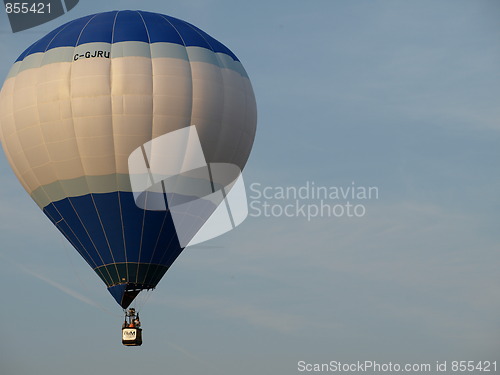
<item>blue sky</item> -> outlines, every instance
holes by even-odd
[[[0,157],[0,276],[2,287],[0,369],[3,374],[86,374],[90,371],[112,374],[164,373],[187,374],[296,374],[298,361],[316,362],[368,360],[431,363],[437,360],[500,360],[500,237],[499,233],[500,89],[500,3],[493,1],[252,1],[82,1],[66,15],[33,29],[12,35],[4,12],[0,13],[0,76],[5,77],[13,61],[28,45],[62,23],[92,13],[115,9],[142,9],[168,14],[195,24],[231,48],[242,61],[252,81],[258,104],[258,128],[254,148],[244,173],[247,185],[257,182],[265,186],[303,186],[308,180],[324,186],[378,186],[379,198],[363,202],[367,215],[357,218],[249,217],[238,229],[184,252],[145,302],[141,313],[145,344],[139,348],[124,348],[120,343],[121,310],[94,273],[48,221],[19,185],[2,153]]]

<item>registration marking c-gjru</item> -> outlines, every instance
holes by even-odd
[[[108,51],[97,50],[92,52],[88,51],[83,54],[75,54],[73,60],[74,61],[76,61],[82,58],[110,58],[110,52]]]

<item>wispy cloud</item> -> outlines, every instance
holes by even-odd
[[[89,298],[74,290],[55,281],[46,276],[12,260],[7,258],[4,254],[0,253],[0,257],[4,258],[16,266],[25,273],[38,279],[68,295],[82,302],[95,307],[106,312],[111,313],[110,311]]]
[[[201,310],[220,317],[238,319],[257,327],[269,329],[283,333],[289,333],[303,328],[308,324],[306,320],[300,316],[273,310],[261,308],[251,304],[225,299],[215,296],[206,296],[197,298],[183,298],[179,297],[169,299],[168,304],[176,306],[180,308],[187,309]]]

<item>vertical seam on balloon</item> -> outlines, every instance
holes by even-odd
[[[255,124],[256,125],[252,126],[251,142],[248,149],[248,154],[247,159],[242,164],[242,170],[248,159],[252,148],[255,141],[256,128],[257,124],[257,108],[256,101],[251,82],[247,73],[247,77],[240,76],[242,80],[246,83],[245,91],[245,115],[244,119],[246,124],[250,120],[248,119],[249,113],[249,105],[256,103],[253,105],[255,108]]]
[[[70,227],[68,223],[67,225],[69,229],[76,239],[81,246],[82,249],[84,250],[88,257],[89,261],[86,262],[89,263],[89,264],[93,269],[98,267],[96,262],[95,262],[90,254],[71,227]],[[51,204],[61,217],[64,221],[65,220],[64,218],[53,202],[49,204]],[[68,239],[73,245],[78,252],[79,253],[85,258],[84,256],[72,242],[72,241]],[[65,234],[64,233],[60,227],[56,225],[63,234]],[[93,267],[91,263],[95,264],[93,265]],[[68,200],[69,202],[69,197]]]
[[[72,85],[71,80],[73,68],[70,64],[70,78],[69,82],[70,100],[71,121],[73,122],[72,130],[75,137],[75,141],[77,151],[81,159],[81,155],[78,144],[78,138],[76,137],[76,133],[74,125],[73,106],[72,101]],[[103,264],[105,263],[101,255],[88,231],[75,208],[74,207],[70,197],[68,197],[68,200],[89,238],[97,253]],[[82,28],[80,32],[78,37],[75,42],[74,51],[78,47],[81,36],[83,32],[88,25],[97,15],[97,14],[88,20],[88,21]],[[85,167],[82,161],[80,159],[81,166],[84,173],[83,179],[87,187],[89,194],[93,200],[92,194],[90,191],[90,186],[88,182],[86,174]],[[113,279],[108,269],[106,269],[111,281]],[[97,214],[97,209],[95,208]]]
[[[90,190],[90,186],[88,183],[87,177],[84,165],[82,164],[82,168],[85,174],[85,178],[84,179],[87,183],[88,191],[89,189],[89,194],[92,200],[93,205],[100,224],[112,259],[118,276],[119,275],[114,256],[105,230],[102,221],[101,217],[94,199],[93,193]],[[75,48],[77,47],[80,39],[85,29],[89,24],[94,19],[99,15],[97,14],[90,19],[82,29],[77,39]],[[102,261],[102,257],[97,248],[96,250]],[[112,281],[113,279],[109,271],[107,271]],[[75,133],[75,137],[77,140],[77,148],[78,146],[78,140],[76,136],[76,131]],[[71,80],[70,83],[71,86]]]
[[[116,270],[117,276],[119,278],[119,274],[112,248],[111,247],[105,228],[103,224],[102,219],[97,206],[94,198],[94,194],[90,191],[90,187],[87,182],[87,186],[89,186],[89,193],[96,213],[107,245],[112,260]],[[80,35],[77,42],[77,44],[85,28],[96,16],[94,16],[85,26],[80,33]],[[86,175],[85,180],[88,179]],[[111,86],[110,89],[111,91]]]
[[[215,54],[214,48],[212,46],[202,34],[192,25],[187,22],[183,21],[180,21],[200,36],[207,44],[210,47],[210,51]],[[193,89],[194,91],[194,86],[193,79],[191,79],[191,81],[193,85]],[[222,107],[224,107],[224,92],[223,95],[223,103]],[[189,63],[191,67],[191,62],[189,59]],[[216,55],[216,60],[219,61],[217,57]],[[207,48],[201,47],[202,48],[206,49]],[[219,70],[220,68],[220,63],[219,66]],[[192,123],[192,119],[191,117],[191,121]],[[191,71],[192,73],[192,68]],[[222,76],[221,79],[222,81]]]
[[[244,125],[239,137],[238,142],[233,152],[231,159],[234,160],[241,169],[242,170],[248,159],[252,147],[249,148],[248,153],[245,152],[247,160],[241,160],[241,166],[237,156],[237,152],[240,148],[247,129],[248,118],[248,114],[249,98],[248,99],[249,92],[248,88],[252,89],[251,88],[251,84],[247,74],[245,73],[247,77],[238,72],[238,79],[240,80],[240,84],[243,84],[244,101],[244,105],[242,117],[242,122]],[[253,143],[255,136],[255,131],[254,134],[251,138]],[[241,64],[241,68],[245,72],[244,68]]]
[[[58,31],[52,38],[48,43],[44,51],[45,54],[49,49],[50,44],[51,44],[56,37],[70,25],[70,23],[65,24],[67,25],[62,25],[64,26],[60,28],[62,29]]]
[[[97,267],[97,265],[86,248],[85,248],[76,234],[68,224],[68,227],[71,231],[82,247],[82,249],[87,253],[89,260],[95,265],[92,267]],[[41,131],[43,140],[44,140],[44,145],[46,149],[50,161],[50,154],[48,150],[46,139],[43,132]],[[63,220],[67,221],[62,214],[53,203],[51,198],[49,198],[51,203]],[[58,179],[57,181],[62,191],[68,196],[68,194],[63,185]],[[44,56],[48,50],[51,42],[55,39],[55,35],[48,44],[44,52]],[[39,118],[39,124],[41,125],[40,116],[39,110],[39,106],[37,105],[38,114]],[[59,225],[56,224],[56,227],[64,234],[65,234]],[[57,174],[52,166],[51,169],[57,178],[58,178]],[[43,62],[43,57],[40,64],[41,67]],[[73,245],[78,252],[79,252],[77,247]],[[38,102],[38,94],[37,96],[37,104]],[[72,241],[69,242],[73,244]],[[40,131],[41,127],[40,125]],[[68,198],[69,201],[69,197]]]
[[[212,49],[217,59],[220,64],[220,60],[217,53],[210,43],[204,36],[205,33],[192,25],[188,23],[185,23],[189,26],[194,30],[198,32],[198,33],[207,43]],[[248,95],[248,91],[245,86],[244,90],[245,102],[244,112],[243,119],[246,124],[248,113],[248,106],[249,102]],[[240,136],[238,140],[237,146],[235,147],[233,151],[230,159],[233,160],[241,144],[243,137],[244,130],[243,132],[240,132]],[[245,77],[239,72],[238,72],[242,80],[243,80],[249,76],[245,73],[247,77]],[[230,57],[233,61],[237,61],[231,56],[224,52],[220,52]],[[248,83],[250,84],[250,88],[252,87],[248,78]],[[252,145],[254,141],[254,137],[252,137]],[[221,67],[219,63],[219,68],[224,68],[224,66]],[[245,71],[243,66],[240,67]],[[225,90],[224,92],[224,98],[225,96]],[[243,165],[240,167],[243,168]],[[255,131],[254,134],[255,136]]]
[[[43,60],[50,44],[60,32],[61,32],[70,24],[67,24],[63,26],[65,27],[61,27],[61,30],[53,36],[53,37],[48,43],[43,53],[43,55],[40,61],[40,65],[38,67],[39,70],[43,65]],[[50,154],[49,154],[44,134],[41,129],[41,125],[40,127],[40,131],[42,134],[42,136],[46,150],[50,161]],[[39,120],[38,122],[40,126],[41,124],[40,119],[40,115],[38,106],[37,104],[37,111]],[[49,199],[47,199],[51,201],[48,194],[39,182],[40,186],[46,195]],[[58,181],[59,185],[64,192],[64,190],[60,182]],[[55,175],[57,176],[53,168],[51,168]],[[37,103],[38,104],[38,95],[36,95]],[[34,45],[30,48],[31,49]],[[15,85],[15,80],[14,83]]]
[[[17,75],[14,79],[12,87],[12,112],[13,116],[12,117],[15,131],[13,132],[18,142],[20,150],[22,153],[25,161],[29,171],[35,178],[42,189],[43,193],[44,193],[48,199],[50,197],[42,186],[40,182],[32,170],[25,151],[22,146],[21,141],[19,135],[19,131],[16,125],[16,117],[14,116],[15,110],[15,103],[14,94],[16,90],[16,86],[18,79]],[[19,178],[25,185],[29,187],[29,185],[20,170],[18,179]],[[30,190],[35,191],[31,187]]]
[[[221,61],[218,55],[213,47],[210,43],[198,29],[189,24],[188,25],[202,37],[211,48],[219,64],[219,69],[225,68]],[[242,140],[242,132],[240,132],[240,136],[236,146],[231,153],[230,160],[234,161],[238,151],[240,145]],[[223,107],[222,122],[224,119],[225,108],[224,105],[225,103],[226,87],[224,83],[224,77],[221,71],[221,79],[223,83]],[[245,96],[245,107],[244,109],[245,113],[243,117],[246,120],[246,116],[248,100],[246,90],[244,90]],[[216,154],[220,153],[219,152],[220,143],[219,143],[216,150]],[[221,123],[221,134],[223,125]],[[228,55],[232,59],[234,60],[233,57]]]
[[[35,46],[37,43],[38,42],[34,42],[25,52],[27,53],[24,55],[22,60],[18,60],[19,62],[23,62],[25,58],[29,56],[31,51]]]
[[[18,61],[24,61],[25,58],[30,55],[31,50],[41,41],[39,39],[36,43],[35,41],[25,52],[27,53],[23,56],[23,59]],[[69,24],[69,23],[67,24],[60,27],[62,27],[66,28]]]
[[[148,46],[150,50],[151,79],[151,88],[152,86],[151,101],[152,110],[151,117],[151,133],[149,138],[152,139],[153,135],[154,113],[154,90],[153,83],[154,85],[153,70],[153,66],[151,58],[151,41],[148,28],[140,12],[136,11],[143,23],[148,39]],[[141,262],[142,249],[144,236],[145,230],[144,232],[145,227],[146,217],[148,210],[144,209],[143,219],[142,220],[141,237],[138,258],[138,263],[142,263]],[[139,284],[139,266],[138,264],[136,274],[136,280]],[[148,194],[146,192],[145,202],[147,208],[147,204]]]
[[[237,162],[237,153],[239,149],[242,142],[243,137],[245,129],[245,127],[243,127],[239,134],[240,135],[237,143],[236,146],[233,151],[231,156],[231,160]],[[244,89],[244,95],[245,99],[244,103],[243,116],[242,115],[243,120],[243,124],[246,124],[247,116],[248,104],[247,91],[245,86]],[[238,75],[240,81],[244,79],[241,75]],[[241,169],[243,169],[243,165],[241,165]],[[240,167],[239,163],[238,165],[237,163],[238,167]]]
[[[224,66],[214,48],[210,43],[205,37],[202,32],[192,25],[186,22],[186,25],[189,27],[201,37],[207,43],[211,50],[215,58],[218,63],[219,73],[218,71],[222,84],[222,108],[221,123],[219,128],[220,134],[223,134],[224,120],[225,109],[226,99],[226,89],[224,77],[221,71]],[[219,136],[219,140],[215,148],[214,157],[218,155],[222,143]],[[233,156],[235,152],[234,150],[230,160],[233,160]]]
[[[181,34],[169,19],[163,15],[160,15],[172,28],[178,35],[182,42],[186,51],[187,61],[188,66],[190,71],[191,93],[191,106],[189,124],[191,123],[193,106],[192,100],[193,88],[193,82],[191,66],[187,52],[186,45],[185,41]],[[172,262],[169,262],[172,257],[171,252],[165,251],[162,255],[158,263],[162,265],[164,264],[164,262],[172,264]],[[166,250],[170,248],[176,237],[177,241],[181,250],[177,256],[181,253],[183,249],[181,248],[179,243],[177,234],[174,231],[174,235],[171,236],[168,245],[166,246]],[[157,240],[153,254],[155,254],[163,230],[163,226],[161,231]],[[159,269],[157,269],[153,275],[156,280]],[[169,208],[167,207],[165,219],[169,216],[168,212]],[[173,219],[170,214],[170,219],[174,227],[173,223]],[[167,259],[165,260],[166,255]]]
[[[46,200],[50,201],[50,200],[49,196],[45,190],[44,186],[41,186],[40,182],[35,174],[32,170],[31,165],[29,168],[34,177],[38,182],[43,192],[44,192],[48,199]],[[17,127],[15,125],[16,121],[14,116],[13,118],[14,124],[15,129],[16,128],[16,132],[14,133],[17,138],[20,145],[22,146],[21,143],[17,129]],[[29,166],[28,160],[26,156],[26,154],[23,148],[21,146],[21,151],[26,159],[26,162]],[[64,218],[57,208],[56,209],[56,210],[61,217],[62,218]],[[15,91],[16,79],[14,82],[13,92]],[[38,103],[38,95],[36,94],[37,90],[35,93],[36,100]],[[37,111],[38,116],[39,116],[38,112],[38,108]],[[37,80],[37,84],[38,86],[38,82]],[[35,89],[36,91],[36,87],[35,85]],[[12,103],[14,104],[14,100]],[[91,256],[90,259],[92,259]],[[69,197],[68,200],[69,202]],[[76,235],[75,236],[77,239]]]
[[[165,262],[168,264],[172,256],[171,252],[165,251],[162,255],[158,263],[162,266]],[[186,50],[187,62],[190,70],[191,92],[191,103],[190,118],[189,122],[191,122],[192,116],[192,95],[193,91],[192,76],[191,66],[189,61],[189,57]],[[186,49],[186,44],[181,34],[169,20],[163,15],[161,16],[172,28],[178,35],[181,40],[183,44],[185,49]],[[172,244],[177,236],[175,232],[170,238],[169,242],[167,245],[165,250],[169,249]],[[160,238],[163,231],[163,225],[155,245],[155,248],[153,252],[153,257],[157,250]],[[166,215],[164,219],[164,223],[166,221],[169,215],[169,208],[167,207]],[[159,269],[157,269],[153,275],[156,280]],[[170,219],[173,227],[173,220],[170,214]],[[182,253],[182,249],[179,243],[179,247]],[[170,261],[169,267],[172,263]],[[167,259],[165,260],[165,256]]]
[[[73,205],[73,204],[70,197],[67,197],[68,201],[72,207],[76,215],[87,235],[94,248],[95,249],[97,254],[101,260],[102,264],[106,264],[105,263],[98,250],[97,247],[94,242],[88,231],[81,218],[77,211]],[[111,279],[113,278],[111,276],[108,271],[108,273]],[[96,264],[96,268],[98,267]]]
[[[69,195],[64,186],[60,181],[56,171],[53,166],[53,161],[51,160],[49,151],[47,145],[47,141],[44,133],[42,129],[40,118],[40,109],[38,103],[38,94],[37,96],[37,102],[38,122],[40,126],[40,130],[44,143],[45,148],[49,157],[51,168],[52,171],[58,180],[57,182],[60,188],[69,199]],[[43,65],[43,63],[46,53],[49,49],[50,45],[59,34],[67,28],[70,24],[68,23],[50,40],[45,49],[44,54],[40,62],[40,69]],[[82,247],[82,249],[87,253],[89,260],[95,265],[90,267],[97,267],[97,265],[90,255],[90,253],[85,248],[76,234],[68,224],[68,227],[71,231]],[[61,217],[62,220],[67,221],[62,214],[53,203],[52,198],[48,197],[51,203]],[[60,226],[56,224],[56,227],[68,238]],[[79,253],[78,248],[70,241]]]
[[[56,223],[54,223],[54,224],[67,239],[77,251],[87,262],[93,269],[97,267],[97,264],[93,260],[90,254],[77,236],[69,225],[68,223],[67,226],[78,242],[83,250],[84,250],[88,257],[88,258],[83,254],[82,253],[65,232],[58,224],[60,221]],[[52,204],[53,207],[61,217],[61,221],[65,221],[67,223],[63,216],[57,208],[53,201],[51,203],[42,209],[42,211],[45,211],[45,208]],[[93,263],[94,265],[90,264]]]
[[[102,219],[94,199],[94,194],[91,193],[90,196],[92,200],[101,227],[107,244],[109,251],[117,272],[117,275],[119,275],[114,256],[108,237],[103,224]]]
[[[70,23],[66,23],[68,24],[61,26],[61,28],[52,38],[48,43],[44,50],[43,55],[40,64],[38,68],[40,68],[42,66],[42,62],[46,52],[47,52],[48,48],[50,44],[55,38],[58,35],[65,29],[70,25]],[[23,59],[19,61],[21,63],[21,67],[23,63],[25,58],[30,55],[29,52],[37,45],[39,41],[34,43],[33,43],[26,52],[26,54],[23,58]],[[45,190],[41,185],[39,181],[40,186],[38,187],[44,192],[46,197],[48,198],[47,201],[51,201],[49,197],[49,196]],[[12,90],[14,93],[14,90],[16,82],[16,77],[12,77],[14,78],[13,84],[13,88]],[[22,179],[20,172],[19,175],[19,179],[23,180],[21,182],[22,184],[24,180],[25,179]],[[33,191],[32,192],[36,190],[37,189],[29,189]],[[43,136],[43,132],[41,136],[45,139]],[[61,187],[62,188],[61,184],[59,182],[59,184]],[[26,182],[23,183],[26,185],[27,186]],[[13,116],[14,121],[15,123],[15,119]],[[18,75],[19,73],[19,68],[18,70]],[[38,96],[36,96],[37,98],[38,101]],[[19,142],[19,138],[18,136],[18,140]],[[44,144],[45,146],[47,145],[45,144]],[[65,190],[63,189],[62,189],[63,191]]]
[[[79,34],[75,43],[75,48],[77,47],[82,34],[85,29],[91,21],[99,15],[100,14],[96,14],[92,16],[82,28]]]
[[[152,89],[151,104],[151,134],[150,139],[154,138],[153,137],[154,129],[154,80],[153,60],[151,45],[151,39],[147,25],[140,11],[137,12],[141,19],[144,25],[148,38],[148,45],[150,52],[151,76],[151,85]],[[139,256],[139,261],[140,261],[142,250],[144,231],[144,227],[145,219],[147,211],[145,208],[144,211],[142,229]],[[152,257],[151,257],[145,273],[143,283],[145,283],[147,275],[148,274]],[[139,271],[139,265],[137,268],[137,274],[136,279],[138,279]],[[147,208],[147,201],[148,195],[146,192],[146,201],[145,203]],[[152,252],[154,254],[154,248]]]
[[[158,233],[158,235],[148,264],[148,268],[145,274],[145,278],[144,281],[146,281],[146,278],[149,273],[149,270],[151,265],[153,261],[154,256],[156,252],[158,244],[163,232],[164,226],[168,216],[168,205],[166,210],[165,210],[163,219],[162,224]],[[152,283],[154,283],[154,281],[158,268],[156,268],[154,273],[153,273],[151,278],[150,278]],[[165,250],[168,250],[170,244],[169,244]],[[148,31],[148,37],[150,42],[150,40],[149,33]],[[151,42],[150,44],[150,51],[151,49]],[[177,30],[173,29],[177,32]],[[153,82],[154,84],[154,80],[153,78]],[[164,17],[159,17],[162,18]]]
[[[115,169],[115,175],[117,191],[119,209],[120,217],[120,221],[122,232],[123,248],[125,263],[126,264],[128,263],[127,250],[125,231],[121,201],[120,187],[118,173],[118,158],[116,154],[115,120],[113,106],[113,71],[112,67],[113,63],[113,56],[112,51],[113,51],[116,22],[119,12],[117,10],[113,21],[111,41],[110,48],[110,52],[109,79],[111,110],[112,131],[113,145],[114,149]],[[126,275],[125,275],[127,282],[129,278],[128,267],[126,266],[125,269]]]
[[[120,223],[122,230],[123,250],[123,254],[125,259],[125,263],[129,262],[128,261],[127,256],[127,244],[125,234],[125,226],[123,222],[123,214],[121,198],[120,191],[120,185],[118,179],[118,162],[116,152],[115,122],[113,106],[113,57],[112,53],[114,44],[115,36],[115,29],[119,11],[117,11],[113,20],[113,25],[111,29],[110,59],[109,64],[109,83],[111,111],[111,132],[113,139],[113,150],[115,165],[115,175],[116,187],[118,199],[118,205],[120,212]],[[125,267],[125,278],[128,282],[128,267]],[[114,265],[119,278],[121,278],[118,271],[118,266]],[[114,261],[114,255],[113,258]]]
[[[218,125],[219,134],[223,134],[223,124],[225,108],[225,100],[226,90],[225,83],[223,75],[221,71],[221,66],[224,67],[216,53],[214,48],[201,32],[191,24],[184,22],[188,27],[195,32],[206,42],[214,56],[217,62],[218,71],[218,75],[220,80],[222,84],[222,104],[221,108],[222,112],[220,118],[221,123]],[[215,159],[219,152],[219,148],[221,147],[221,138],[219,135],[217,144],[215,145],[213,158],[214,157]],[[233,223],[233,221],[224,192],[222,189],[223,195],[223,200],[228,210],[231,223]],[[210,161],[207,161],[207,167],[210,175],[210,179],[213,187],[213,178],[211,172],[210,165]],[[203,218],[198,216],[200,218],[203,222]],[[195,233],[198,233],[201,228],[200,229]],[[201,226],[203,227],[205,223]]]

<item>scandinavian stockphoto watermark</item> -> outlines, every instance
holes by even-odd
[[[155,138],[134,150],[128,158],[129,178],[136,206],[144,210],[153,211],[168,211],[172,220],[181,246],[185,247],[201,243],[230,231],[243,222],[248,215],[255,217],[295,217],[304,218],[310,221],[314,218],[324,217],[335,218],[360,218],[367,214],[366,201],[379,198],[378,186],[359,186],[354,182],[345,186],[326,186],[317,184],[313,181],[307,181],[299,186],[268,186],[255,182],[250,185],[249,203],[240,167],[229,163],[207,163],[195,125],[191,125],[168,133]]]
[[[343,362],[335,360],[321,363],[315,363],[302,360],[297,362],[297,371],[301,373],[331,373],[335,372],[344,373],[367,373],[371,374],[390,373],[447,373],[478,374],[484,372],[488,373],[497,371],[497,361],[483,360],[454,360],[450,361],[442,360],[427,362],[402,363],[393,361],[381,362],[373,360],[368,360],[348,362]]]
[[[375,186],[367,186],[357,185],[353,180],[350,185],[336,186],[329,186],[317,184],[313,181],[307,181],[298,186],[268,186],[255,182],[249,186],[249,216],[254,217],[302,217],[310,221],[315,218],[339,218],[343,217],[352,218],[360,218],[365,216],[367,212],[366,201],[379,199],[379,188]]]

